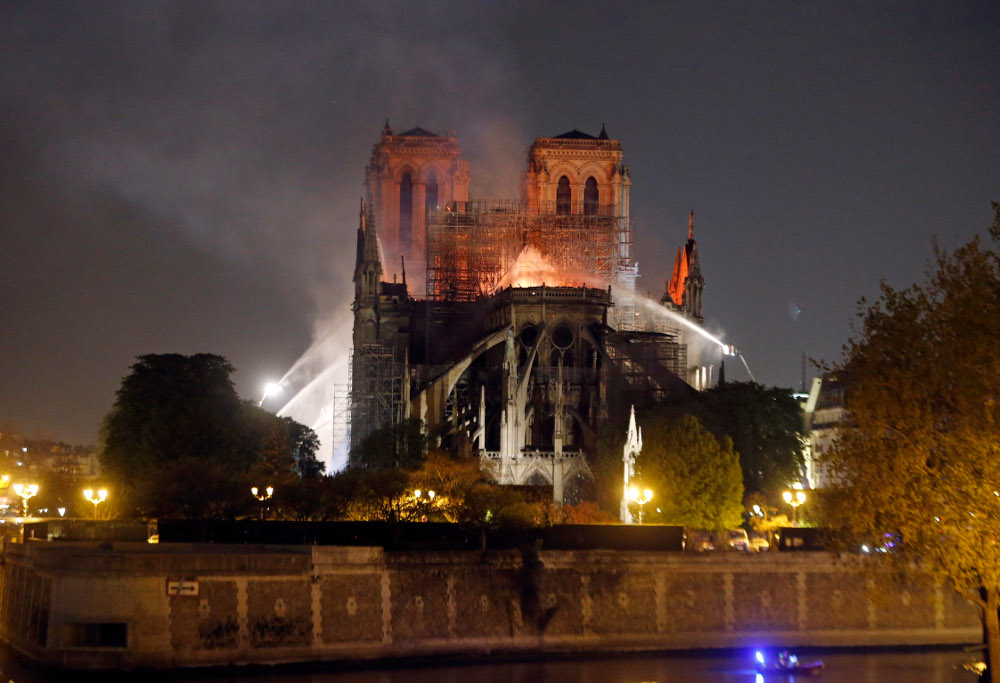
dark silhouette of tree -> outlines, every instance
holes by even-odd
[[[350,467],[371,470],[398,469],[415,470],[421,466],[428,448],[428,439],[423,422],[418,418],[407,418],[397,424],[387,425],[369,434],[351,454]]]
[[[115,492],[116,508],[126,514],[184,517],[236,516],[251,506],[249,475],[254,467],[267,477],[316,478],[322,471],[322,464],[315,458],[318,440],[312,430],[287,418],[276,417],[239,398],[230,378],[234,367],[223,357],[210,354],[152,354],[139,357],[122,383],[113,406],[103,422],[101,461],[103,475]]]
[[[729,436],[739,457],[746,493],[761,492],[771,501],[778,501],[781,491],[802,478],[804,461],[803,450],[804,428],[801,408],[789,389],[766,387],[753,382],[730,383],[726,382],[705,391],[701,415],[704,425],[716,436]]]
[[[856,332],[844,349],[844,357],[835,370],[847,387],[846,401],[851,421],[826,459],[835,483],[827,512],[828,521],[846,544],[880,546],[888,537],[896,541],[891,553],[880,554],[879,563],[907,572],[919,571],[956,590],[982,610],[991,671],[1000,670],[1000,546],[1000,439],[1000,260],[995,249],[984,248],[978,238],[950,253],[935,245],[935,258],[924,283],[900,290],[883,283],[881,295],[875,303],[860,301]],[[1000,206],[993,204],[998,216],[994,226],[1000,225]]]

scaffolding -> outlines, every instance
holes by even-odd
[[[401,365],[396,359],[392,348],[379,343],[366,343],[352,349],[351,372],[350,414],[352,419],[350,436],[351,450],[355,450],[367,436],[383,426],[400,423],[404,414],[403,394],[403,371]]]
[[[351,420],[351,384],[338,383],[333,385],[332,410],[332,457],[331,462],[336,466],[343,460],[350,448]]]
[[[601,286],[612,284],[619,287],[616,304],[619,309],[617,316],[626,329],[634,329],[634,310],[631,295],[634,291],[637,269],[632,258],[633,228],[629,218],[614,215],[557,213],[554,206],[544,206],[536,211],[529,211],[526,203],[511,201],[482,201],[478,202],[454,202],[441,210],[428,213],[427,236],[426,294],[429,300],[471,301],[496,291],[526,248],[534,249],[554,276],[547,284],[557,286],[578,286],[583,283]]]
[[[625,383],[630,391],[661,400],[685,384],[687,350],[686,345],[679,343],[676,335],[653,332],[633,332],[609,333],[604,340],[605,349],[616,373]]]

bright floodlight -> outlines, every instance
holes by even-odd
[[[261,399],[258,405],[261,406],[268,397],[274,395],[281,393],[282,389],[282,383],[272,381],[266,383],[264,387],[264,391]]]

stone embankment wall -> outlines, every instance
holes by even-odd
[[[310,547],[116,543],[102,548],[96,544],[31,542],[6,546],[0,576],[0,636],[31,659],[68,667],[154,667],[308,661],[508,652],[652,650],[773,645],[918,645],[975,642],[981,638],[976,610],[944,588],[912,587],[880,599],[853,566],[824,553],[710,554],[592,551],[388,553],[379,548]]]

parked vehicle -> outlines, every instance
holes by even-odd
[[[685,529],[684,542],[684,550],[702,552],[716,550],[733,550],[749,552],[751,548],[749,539],[745,530],[737,529],[721,531],[698,529]]]
[[[755,533],[750,534],[750,545],[751,551],[758,552],[769,550],[770,546],[769,542],[766,536],[755,532]]]

